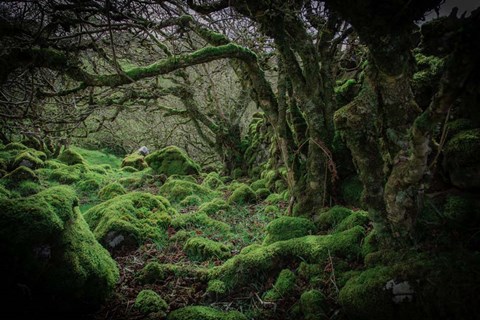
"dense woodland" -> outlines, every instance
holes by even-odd
[[[347,0],[41,0],[37,1],[0,1],[0,250],[1,314],[10,319],[34,318],[211,320],[256,319],[475,319],[479,315],[480,251],[480,9],[451,8],[455,1]]]

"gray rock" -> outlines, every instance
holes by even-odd
[[[144,156],[148,155],[150,153],[148,148],[145,146],[140,147],[137,151],[139,153]]]

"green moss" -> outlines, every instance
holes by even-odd
[[[273,205],[269,205],[265,207],[263,211],[264,211],[265,214],[277,214],[281,211],[280,210],[277,206]]]
[[[121,171],[131,173],[140,171],[134,167],[130,166],[125,166],[121,168]]]
[[[80,181],[81,177],[81,171],[76,168],[70,167],[66,166],[68,167],[60,167],[60,168],[49,171],[49,176],[47,177],[51,180],[54,180],[60,182],[58,183],[67,184],[72,184],[77,182]]]
[[[7,189],[1,184],[0,185],[0,198],[10,198],[11,196],[11,192]]]
[[[361,252],[364,257],[373,252],[378,251],[378,242],[377,235],[375,229],[374,229],[366,236],[362,244]]]
[[[140,291],[136,298],[134,305],[134,308],[145,314],[155,313],[155,316],[160,317],[164,317],[166,312],[168,308],[168,304],[155,292],[148,289]]]
[[[364,230],[360,227],[356,227],[349,230],[331,235],[315,236],[308,236],[282,241],[275,242],[267,246],[262,246],[256,249],[237,255],[226,261],[223,265],[213,268],[210,272],[211,279],[218,279],[225,282],[229,291],[233,289],[256,280],[289,264],[293,261],[298,260],[314,263],[320,261],[326,261],[330,255],[347,259],[357,259],[360,253],[360,243],[364,236]]]
[[[181,229],[206,228],[210,228],[218,232],[223,233],[227,233],[231,231],[231,227],[225,223],[211,218],[204,212],[199,211],[194,213],[188,214],[181,214],[177,215],[172,218],[171,224],[174,228]]]
[[[66,187],[53,187],[35,195],[17,200],[0,199],[0,240],[4,245],[0,250],[8,279],[2,279],[2,285],[11,286],[12,293],[19,282],[28,286],[32,296],[40,295],[44,298],[55,295],[55,303],[76,301],[78,303],[99,303],[111,293],[119,277],[118,269],[106,250],[101,247],[95,239],[84,220],[78,208],[78,201],[73,190]]]
[[[207,292],[216,296],[225,294],[226,290],[226,287],[224,282],[219,280],[212,280],[208,282],[207,291]]]
[[[223,312],[209,307],[199,306],[188,306],[176,310],[167,315],[167,320],[248,320],[242,313],[235,311]]]
[[[21,143],[14,142],[7,144],[3,149],[3,150],[7,151],[14,150],[16,151],[25,150],[29,148]]]
[[[273,205],[273,204],[277,204],[282,201],[284,201],[282,195],[276,193],[272,193],[265,199],[265,203],[266,202]]]
[[[204,212],[208,215],[216,214],[220,214],[222,211],[225,212],[231,208],[227,203],[226,201],[220,198],[216,198],[212,200],[201,205],[200,206],[198,210],[200,212]]]
[[[197,261],[203,261],[213,259],[213,258],[222,260],[230,257],[231,255],[230,248],[223,244],[206,238],[200,237],[193,237],[188,240],[185,244],[183,248],[185,252],[192,260]]]
[[[12,188],[18,186],[21,182],[26,181],[31,181],[38,182],[38,176],[30,169],[26,167],[22,166],[20,166],[11,172],[5,175],[1,180],[5,181],[6,185]]]
[[[97,191],[100,187],[100,182],[96,179],[88,179],[80,181],[76,184],[76,188],[81,191],[85,192],[89,192],[96,193]]]
[[[243,184],[236,188],[235,190],[232,194],[227,200],[228,204],[235,204],[240,205],[245,204],[252,203],[256,201],[256,196],[255,192],[247,185]]]
[[[184,207],[197,206],[201,204],[202,203],[202,199],[199,196],[195,195],[190,195],[186,197],[180,202],[180,206]]]
[[[291,239],[305,236],[315,232],[316,229],[314,224],[309,220],[304,218],[284,216],[274,220],[268,224],[266,228],[267,234],[263,244],[267,245],[279,241]]]
[[[168,275],[172,272],[170,265],[161,264],[155,261],[153,262],[148,262],[145,266],[140,272],[137,278],[141,283],[147,284],[151,284],[155,283],[160,282],[166,279]]]
[[[304,292],[301,296],[299,302],[301,311],[303,314],[305,320],[315,320],[330,319],[325,311],[326,298],[323,293],[317,290],[313,289]]]
[[[45,167],[49,169],[58,169],[64,167],[66,167],[66,165],[56,160],[48,160],[46,161],[45,162]]]
[[[260,179],[251,183],[250,188],[251,186],[252,190],[257,191],[259,189],[260,189],[266,188],[266,183],[267,183],[266,179]]]
[[[182,230],[178,230],[176,233],[171,236],[169,240],[174,242],[178,242],[183,243],[193,236],[195,236],[195,232],[193,231]]]
[[[103,201],[104,201],[112,199],[117,196],[126,194],[126,190],[124,188],[121,184],[117,182],[113,182],[105,186],[99,190],[98,195],[99,199]]]
[[[165,197],[174,204],[178,204],[184,199],[189,196],[194,195],[200,198],[202,202],[211,200],[217,196],[217,193],[211,190],[210,189],[189,181],[171,179],[167,181],[164,185],[159,188],[159,194]]]
[[[284,297],[294,290],[296,278],[295,274],[289,269],[283,269],[280,273],[272,289],[266,292],[264,296],[264,300],[269,301],[276,301]]]
[[[350,209],[340,206],[334,206],[328,210],[320,213],[319,215],[315,217],[315,222],[317,226],[318,226],[320,230],[330,230],[336,226],[346,218],[352,214],[352,212]]]
[[[355,211],[351,213],[351,214],[336,225],[333,231],[336,232],[347,230],[355,226],[366,226],[370,221],[368,217],[368,213],[364,211]]]
[[[59,155],[57,159],[62,162],[68,165],[82,164],[86,163],[83,157],[77,152],[71,149],[66,149]]]
[[[144,156],[138,153],[134,153],[127,155],[123,160],[120,167],[124,170],[128,172],[133,172],[128,170],[131,170],[125,168],[134,168],[136,172],[137,171],[140,171],[148,167]]]
[[[140,192],[132,192],[127,194],[118,196],[94,207],[85,212],[85,218],[97,239],[107,248],[113,249],[120,245],[125,245],[129,247],[137,246],[148,240],[160,243],[166,240],[166,234],[165,230],[170,223],[171,219],[162,197]]]
[[[474,223],[479,221],[480,217],[476,216],[480,210],[475,206],[475,204],[471,197],[459,195],[449,195],[446,200],[444,208],[444,217],[446,218],[451,222],[455,222],[456,226],[466,223],[474,224]]]
[[[213,190],[215,190],[224,185],[223,181],[220,179],[220,175],[216,172],[210,172],[204,179],[202,183],[202,185],[207,187]]]
[[[360,207],[361,205],[360,201],[362,196],[363,190],[363,185],[357,176],[352,176],[342,181],[340,188],[342,197],[346,203],[353,206]]]
[[[187,154],[182,150],[174,146],[170,146],[165,148],[158,151],[152,153],[148,155],[145,159],[148,164],[156,173],[160,174],[164,174],[168,176],[176,174],[181,175],[188,175],[199,174],[200,169],[199,165],[189,158]]]
[[[40,168],[44,167],[44,161],[37,156],[33,154],[34,153],[28,151],[24,151],[17,155],[17,156],[14,161],[14,167],[24,166],[34,170]]]
[[[22,181],[15,187],[15,191],[17,191],[23,197],[35,194],[43,190],[44,188],[36,182],[28,180],[26,181]]]
[[[260,188],[255,191],[256,198],[262,200],[267,198],[271,193],[269,189],[265,188]]]
[[[255,243],[253,243],[243,248],[240,252],[242,254],[246,254],[257,249],[262,247],[262,245]]]

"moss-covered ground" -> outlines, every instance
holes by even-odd
[[[444,237],[461,232],[462,218],[475,216],[476,199],[450,195],[441,203],[427,203],[419,224],[420,244],[407,252],[382,250],[380,236],[375,232],[366,212],[355,206],[324,208],[312,219],[287,216],[288,192],[276,187],[273,175],[265,172],[262,179],[254,181],[243,179],[237,181],[214,172],[169,176],[147,167],[139,171],[122,169],[122,159],[101,152],[72,147],[57,160],[19,146],[0,149],[1,162],[7,175],[0,179],[0,204],[17,215],[1,217],[27,223],[23,217],[33,216],[27,229],[36,231],[21,237],[22,251],[29,245],[41,246],[51,240],[37,236],[46,223],[67,224],[68,216],[78,214],[82,232],[62,234],[61,239],[87,238],[97,252],[101,245],[109,252],[118,269],[118,281],[112,293],[104,298],[112,288],[97,288],[104,300],[90,318],[95,319],[271,319],[386,319],[396,313],[411,319],[422,310],[429,318],[449,318],[454,311],[467,318],[470,314],[459,305],[462,293],[475,295],[468,282],[478,281],[478,257],[467,250],[456,250],[453,257]],[[98,258],[85,245],[72,243],[67,248],[83,247],[78,263],[72,262],[78,273],[89,275]],[[76,283],[78,293],[88,294],[91,284],[88,277]],[[479,240],[458,236],[457,245],[464,248]],[[0,223],[0,234],[6,239],[15,239],[6,224]],[[109,272],[98,268],[98,277],[111,284],[117,270],[105,280],[102,274]],[[45,288],[59,292],[68,284],[60,282]],[[33,168],[18,165],[18,156],[30,161]],[[357,202],[362,191],[351,187],[351,197]],[[449,221],[457,221],[446,232],[443,226]],[[453,259],[462,271],[461,275],[449,262]],[[453,281],[462,285],[463,291],[456,291]],[[68,194],[68,202],[62,198],[61,189]],[[99,268],[110,263],[108,259],[98,264]],[[21,259],[37,259],[30,253]],[[32,236],[41,243],[29,243]],[[441,209],[442,216],[435,215]]]

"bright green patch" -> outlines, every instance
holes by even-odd
[[[145,159],[148,164],[156,173],[160,174],[164,174],[168,176],[176,174],[181,175],[188,175],[199,174],[200,170],[199,165],[189,158],[187,154],[182,150],[174,146],[170,146],[165,148],[158,151],[152,153],[148,155]]]
[[[222,243],[205,238],[201,237],[193,237],[188,240],[184,245],[183,249],[190,258],[195,261],[203,261],[208,260],[213,258],[222,260],[230,257],[231,255],[230,248]]]
[[[200,198],[202,202],[209,201],[216,197],[217,193],[211,190],[210,189],[189,181],[171,179],[167,181],[164,185],[159,188],[159,194],[167,198],[173,204],[178,204],[184,199],[189,196],[194,195]]]
[[[241,313],[236,311],[223,312],[209,307],[199,306],[188,306],[176,310],[172,312],[167,316],[167,320],[247,320],[247,317]]]
[[[269,301],[276,301],[284,297],[294,290],[296,278],[295,274],[289,269],[283,269],[280,273],[272,289],[266,292],[264,296],[264,300]]]
[[[134,304],[134,308],[145,314],[149,314],[154,313],[158,318],[164,317],[166,312],[168,308],[168,304],[155,292],[151,290],[147,289],[148,290],[142,290],[137,296]]]
[[[274,220],[268,224],[266,228],[267,234],[263,244],[267,245],[279,241],[302,237],[310,234],[314,233],[316,229],[314,224],[309,220],[304,218],[296,217],[291,217],[285,216]]]
[[[59,155],[57,159],[62,162],[68,165],[82,164],[86,163],[83,157],[77,152],[71,149],[66,149]]]
[[[227,199],[228,204],[235,204],[240,205],[245,204],[252,203],[256,201],[256,196],[255,192],[247,185],[243,184],[241,185],[235,189],[231,196]]]
[[[107,185],[100,189],[98,193],[98,198],[103,201],[104,201],[112,199],[117,196],[126,194],[126,190],[124,188],[121,184],[117,182],[114,182]]]
[[[130,169],[125,169],[128,168],[134,168],[136,172],[137,171],[140,171],[148,167],[148,165],[145,160],[144,156],[138,153],[134,153],[127,155],[123,160],[121,164],[122,169],[128,172],[132,172],[132,170]]]

